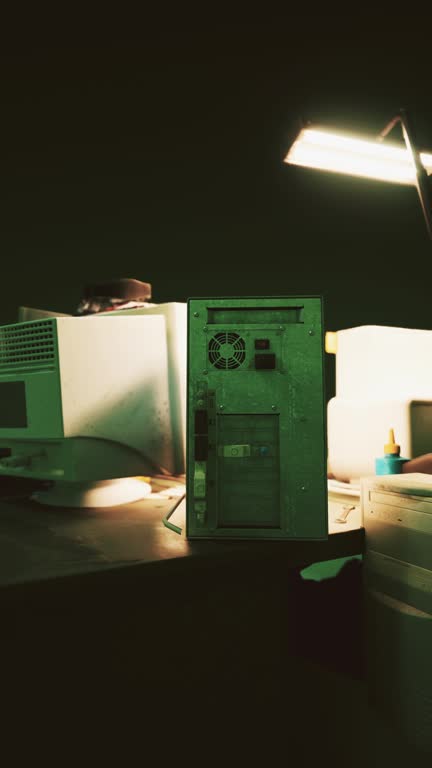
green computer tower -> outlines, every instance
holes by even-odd
[[[327,511],[327,462],[323,357],[323,338],[322,299],[318,297],[264,297],[230,298],[193,298],[188,301],[187,491],[186,534],[189,539],[326,539],[328,530]]]

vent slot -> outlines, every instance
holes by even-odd
[[[38,369],[45,370],[54,368],[56,352],[54,326],[52,321],[48,320],[38,321],[0,327],[0,373],[15,373],[21,371]]]
[[[208,350],[208,357],[210,362],[215,368],[225,370],[235,369],[241,366],[246,358],[245,345],[244,339],[238,334],[233,332],[219,332],[209,341]]]
[[[276,306],[272,307],[264,307],[260,306],[250,307],[207,307],[207,324],[217,324],[221,325],[230,324],[249,324],[269,325],[278,324],[300,324],[304,322],[303,316],[304,310],[304,306],[280,307]]]

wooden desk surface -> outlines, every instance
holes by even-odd
[[[239,734],[266,734],[266,755],[278,732],[285,742],[289,722],[290,757],[297,751],[292,739],[297,738],[301,755],[311,730],[310,692],[316,684],[314,675],[305,676],[297,651],[307,641],[324,656],[334,634],[338,657],[346,649],[357,648],[357,623],[351,620],[360,601],[355,583],[346,606],[318,593],[298,575],[298,569],[313,562],[362,553],[363,530],[335,534],[323,542],[190,541],[165,527],[161,521],[175,502],[171,499],[152,498],[122,507],[100,510],[70,510],[45,507],[24,498],[0,502],[0,602],[2,614],[2,697],[9,704],[17,698],[20,728],[23,722],[23,700],[29,707],[31,724],[40,713],[42,719],[41,732],[47,731],[47,711],[41,704],[41,696],[53,704],[49,713],[49,740],[57,718],[75,733],[78,712],[80,730],[84,723],[102,722],[101,733],[106,734],[110,715],[115,714],[115,731],[127,745],[133,732],[139,734],[141,749],[173,742],[176,752],[191,728],[195,752],[198,733],[207,735],[210,723],[218,724],[212,741],[223,741],[226,728],[233,722]],[[242,737],[242,761],[249,740]],[[276,726],[275,715],[283,713],[283,724]],[[164,732],[160,741],[157,733],[162,723]],[[137,727],[130,727],[137,715]]]
[[[175,500],[152,496],[139,502],[115,508],[94,510],[60,509],[43,506],[28,499],[0,500],[0,586],[22,584],[88,573],[96,573],[131,566],[147,566],[155,563],[178,567],[205,559],[217,561],[237,558],[259,560],[278,558],[285,560],[288,567],[303,567],[314,562],[359,554],[363,551],[363,529],[332,534],[327,541],[285,541],[281,542],[249,541],[190,541],[164,526],[163,519],[176,504]]]

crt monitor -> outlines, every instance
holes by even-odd
[[[163,314],[123,316],[119,314],[101,321],[97,316],[77,317],[49,317],[0,327],[0,474],[51,481],[49,490],[38,498],[43,502],[68,506],[109,506],[142,498],[150,490],[142,477],[163,473],[173,473],[181,439],[171,428],[166,323]]]

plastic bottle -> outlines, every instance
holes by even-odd
[[[384,445],[384,456],[375,459],[375,469],[376,475],[398,474],[403,472],[402,466],[410,459],[400,457],[400,445],[395,443],[394,430],[390,428],[389,435],[389,439],[388,443]]]

